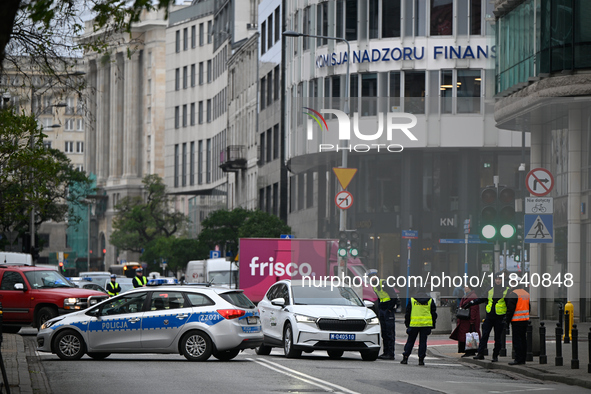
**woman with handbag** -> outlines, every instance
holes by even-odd
[[[456,321],[457,325],[449,338],[458,341],[458,353],[466,353],[461,357],[467,357],[476,354],[477,349],[472,349],[466,350],[466,334],[476,332],[480,339],[480,314],[479,305],[466,306],[470,301],[478,298],[477,293],[467,285],[464,287],[465,294],[460,303],[460,308],[458,312]]]

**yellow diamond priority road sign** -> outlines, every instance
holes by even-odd
[[[349,184],[356,173],[358,169],[352,168],[340,168],[336,167],[338,168],[333,168],[333,170],[339,182],[343,189],[346,189]]]

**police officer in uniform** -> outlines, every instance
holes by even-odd
[[[489,290],[487,298],[480,298],[470,301],[465,308],[487,302],[486,311],[486,316],[482,328],[482,336],[477,354],[473,359],[484,360],[484,354],[491,331],[494,327],[494,344],[492,362],[497,362],[500,351],[502,347],[502,334],[505,328],[505,317],[507,310],[505,299],[509,291],[508,280],[505,276],[503,271],[496,274],[494,286]]]
[[[112,297],[117,295],[121,292],[121,288],[120,286],[116,281],[116,275],[112,274],[110,278],[111,278],[110,282],[107,283],[106,288],[107,291],[109,296]]]
[[[515,352],[515,359],[508,365],[523,365],[526,361],[527,346],[526,341],[526,334],[529,320],[530,304],[530,295],[518,281],[518,285],[508,294],[506,299],[507,309],[506,318],[507,324],[511,324],[513,333],[512,337],[512,341]]]
[[[398,295],[395,289],[387,285],[385,279],[380,279],[378,286],[373,288],[378,298],[378,315],[380,323],[384,350],[383,354],[379,356],[380,359],[389,360],[395,360],[395,311],[400,302]],[[368,271],[370,277],[377,276],[377,270],[373,269]]]
[[[136,275],[133,280],[133,284],[134,288],[136,288],[146,286],[147,282],[147,278],[143,275],[143,270],[141,267],[136,269]]]
[[[414,297],[412,297],[407,305],[405,320],[406,331],[408,335],[407,341],[404,348],[403,359],[400,364],[408,364],[408,358],[412,352],[417,335],[419,337],[419,346],[418,353],[420,366],[424,365],[424,359],[426,355],[427,345],[427,337],[436,326],[436,321],[437,317],[435,301],[422,289],[418,289]]]

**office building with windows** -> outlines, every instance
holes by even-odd
[[[289,223],[297,236],[334,238],[338,236],[340,210],[335,197],[340,188],[332,169],[341,165],[343,149],[347,149],[348,167],[358,169],[347,189],[354,199],[346,215],[346,229],[356,229],[361,235],[362,252],[366,266],[378,268],[382,275],[405,275],[409,255],[411,274],[442,273],[464,273],[465,245],[440,243],[442,239],[464,239],[464,220],[471,219],[473,234],[477,232],[481,188],[494,183],[494,176],[499,176],[500,183],[517,189],[522,151],[522,133],[497,128],[493,116],[495,85],[494,63],[496,57],[493,6],[488,0],[352,0],[318,1],[312,0],[307,3],[288,1],[285,11],[286,29],[306,34],[346,38],[352,47],[349,54],[345,43],[323,38],[286,38],[286,114],[285,118],[287,163],[289,171]],[[469,274],[497,269],[493,244],[475,244],[468,247]],[[418,231],[418,238],[407,245],[400,232],[409,229]],[[345,99],[347,63],[350,68],[350,100]],[[350,117],[336,118],[345,114],[324,112],[329,109],[342,111],[350,106]],[[404,114],[416,116],[416,125],[409,125],[406,131],[391,124],[409,124],[413,119]],[[524,152],[528,155],[529,139],[527,135]]]
[[[499,98],[494,110],[498,127],[531,133],[531,168],[544,168],[553,175],[554,186],[546,196],[552,199],[549,229],[543,230],[550,243],[531,243],[531,272],[540,275],[548,274],[554,283],[551,287],[546,284],[531,287],[533,312],[542,319],[557,318],[559,303],[573,302],[575,320],[589,321],[591,314],[591,269],[588,264],[591,254],[591,217],[588,212],[591,200],[591,57],[589,52],[591,39],[588,17],[591,13],[591,2],[578,0],[563,1],[553,0],[538,1],[525,0],[521,1],[497,1],[495,12],[497,20],[498,63],[496,70],[496,92]],[[569,285],[557,285],[558,280],[567,274],[573,275],[573,282]],[[537,231],[526,225],[526,233],[533,234]]]

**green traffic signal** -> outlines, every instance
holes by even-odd
[[[339,257],[346,257],[347,255],[347,249],[345,248],[340,248],[339,250],[338,248],[338,253]]]
[[[490,224],[485,224],[481,230],[481,236],[487,240],[491,240],[495,238],[497,234],[497,231],[494,225]]]
[[[501,226],[499,232],[501,237],[505,239],[510,239],[514,237],[516,233],[516,229],[515,228],[512,224],[506,223]]]

